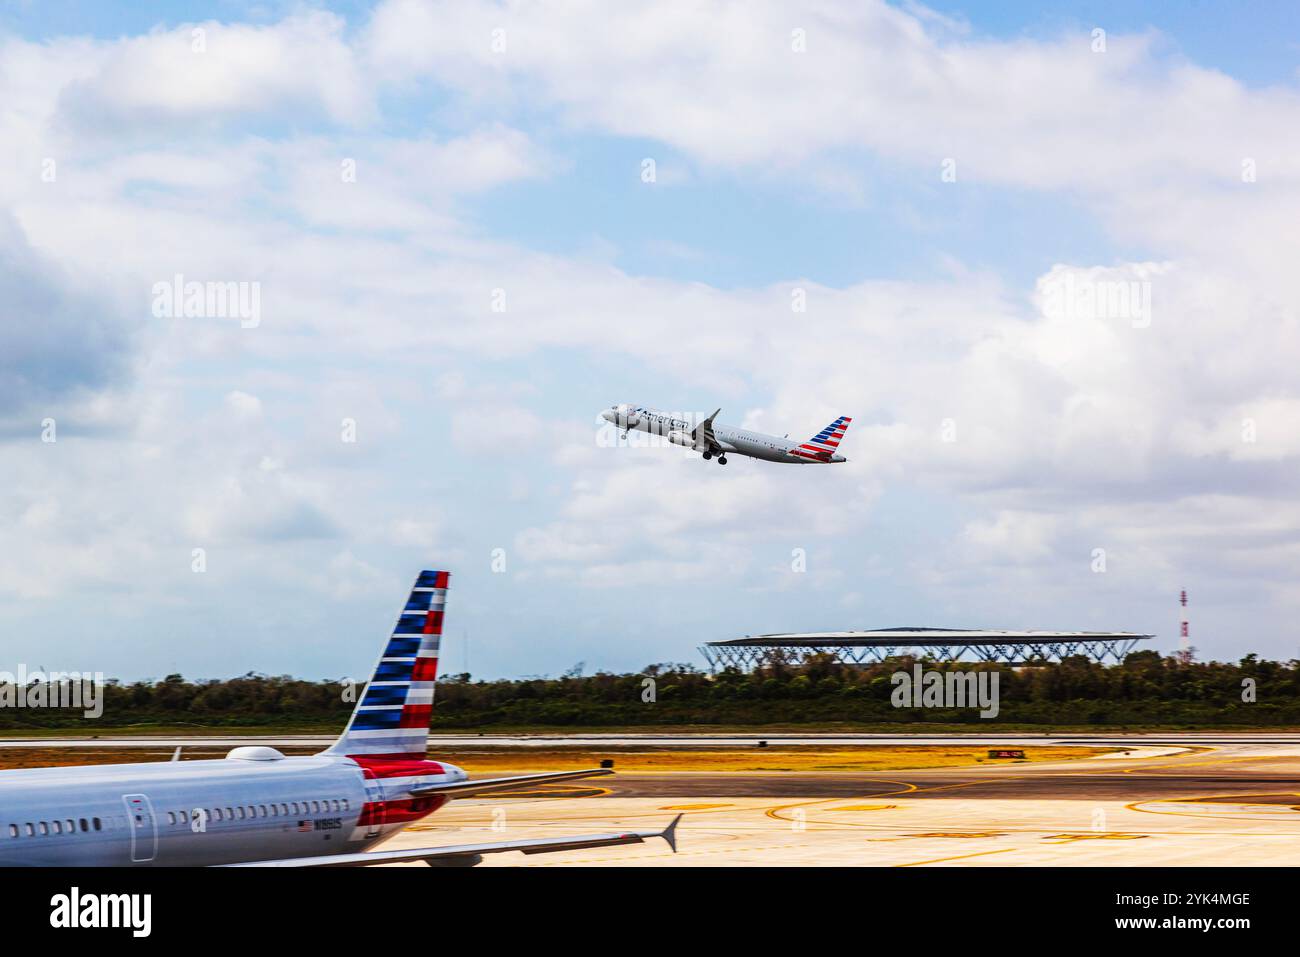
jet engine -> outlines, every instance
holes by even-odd
[[[694,449],[696,443],[694,438],[690,433],[679,430],[673,430],[668,433],[667,437],[668,441],[672,444]]]

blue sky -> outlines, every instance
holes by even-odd
[[[963,5],[792,5],[564,8],[391,0],[372,4],[9,4],[0,9],[0,133],[6,145],[0,286],[33,297],[41,323],[11,311],[0,328],[0,458],[13,492],[0,514],[0,653],[20,662],[136,676],[213,677],[252,671],[334,677],[364,670],[418,567],[450,567],[447,667],[492,677],[691,661],[700,642],[765,631],[925,626],[1149,630],[1174,647],[1179,587],[1193,592],[1194,641],[1206,656],[1294,655],[1300,515],[1285,493],[1300,447],[1293,369],[1298,304],[1284,253],[1299,211],[1295,15],[1282,3],[1239,12],[1213,4]],[[596,413],[619,400],[696,413],[775,432],[810,435],[839,413],[853,416],[843,469],[813,470],[738,461],[722,469],[679,450],[609,447]],[[263,315],[250,329],[227,317],[161,318],[150,313],[151,289],[179,273],[194,280],[259,284]],[[1152,315],[1051,312],[1050,300],[1068,289],[1146,288]],[[58,442],[39,441],[44,418],[58,422]]]

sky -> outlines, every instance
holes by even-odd
[[[699,644],[750,634],[907,626],[1140,631],[1163,653],[1178,647],[1179,589],[1189,590],[1192,642],[1201,658],[1300,657],[1300,504],[1295,491],[1300,452],[1300,293],[1292,276],[1300,226],[1300,30],[1288,4],[1139,3],[849,3],[145,2],[129,5],[11,0],[0,7],[0,671],[35,666],[140,678],[268,673],[327,679],[366,673],[419,568],[452,571],[442,670],[493,678],[636,670],[654,661],[703,664]],[[724,468],[684,450],[620,443],[598,413],[626,401],[804,439],[849,414],[841,467],[790,467],[732,457]],[[177,281],[234,289],[233,299],[187,306],[170,293]]]

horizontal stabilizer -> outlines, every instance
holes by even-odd
[[[550,772],[491,779],[485,779],[433,784],[411,788],[409,792],[413,797],[422,797],[434,795],[446,795],[452,797],[469,797],[479,793],[491,793],[548,782],[607,775],[615,773],[610,769],[586,769],[576,771]]]

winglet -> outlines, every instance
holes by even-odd
[[[658,836],[663,838],[672,850],[674,854],[677,852],[676,835],[676,829],[684,814],[680,812],[665,829]]]
[[[720,406],[715,412],[708,416],[693,429],[691,435],[698,440],[701,436],[711,444],[713,443],[712,426],[714,420],[721,410]]]

